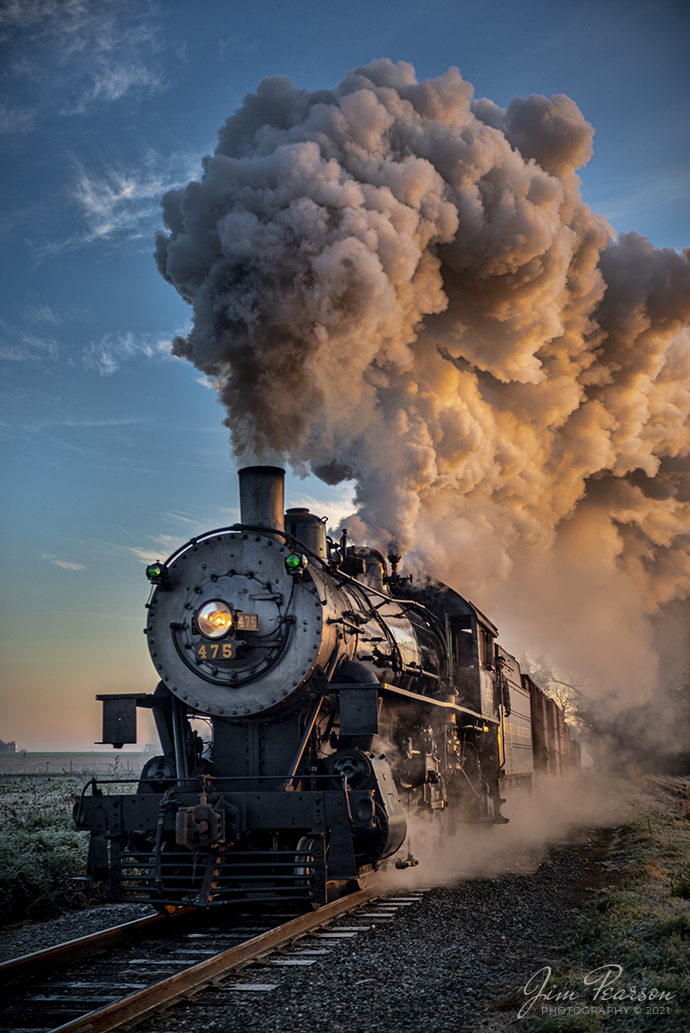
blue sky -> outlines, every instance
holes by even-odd
[[[200,157],[214,150],[216,130],[265,75],[284,74],[306,89],[334,86],[346,70],[380,56],[413,63],[420,80],[457,66],[476,91],[504,108],[515,95],[566,93],[596,128],[594,156],[582,174],[584,199],[620,232],[635,229],[661,247],[682,248],[690,243],[687,39],[690,9],[684,2],[513,3],[388,0],[334,2],[99,2],[95,0],[6,0],[0,6],[2,179],[0,365],[2,369],[3,671],[1,736],[30,749],[88,749],[99,734],[96,692],[153,690],[155,683],[144,637],[145,559],[163,557],[193,533],[232,522],[237,516],[236,479],[221,407],[197,370],[168,353],[172,336],[188,328],[189,308],[159,276],[151,256],[162,192],[200,175]],[[288,478],[289,503],[310,505],[336,522],[349,508],[349,486],[330,488],[315,479]],[[144,723],[142,742],[152,737]]]

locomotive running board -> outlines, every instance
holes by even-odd
[[[480,714],[467,708],[462,707],[450,702],[441,701],[436,699],[418,694],[384,682],[379,685],[378,690],[384,694],[391,694],[403,697],[417,702],[424,705],[438,707],[471,716],[481,722],[488,723],[492,723],[496,725],[500,723],[498,719]],[[339,686],[331,686],[331,688],[339,688]]]

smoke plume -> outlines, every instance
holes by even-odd
[[[646,695],[656,676],[649,615],[689,592],[690,253],[660,250],[634,232],[616,239],[610,225],[581,201],[577,171],[592,155],[593,129],[567,96],[515,98],[504,111],[487,99],[473,100],[473,89],[454,67],[438,78],[417,82],[411,65],[382,59],[348,73],[336,88],[309,93],[280,76],[264,79],[220,130],[216,154],[205,159],[203,179],[164,196],[165,233],[157,234],[158,270],[194,308],[193,329],[173,350],[216,379],[238,459],[284,457],[298,472],[312,471],[328,484],[354,478],[358,510],[348,525],[353,535],[385,548],[392,539],[406,554],[406,569],[438,576],[499,618],[507,645],[522,641],[594,679],[602,692],[624,692],[629,701]]]

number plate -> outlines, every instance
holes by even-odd
[[[219,642],[215,642],[209,641],[201,643],[196,650],[196,659],[202,662],[210,662],[226,660],[230,660],[234,658],[236,654],[236,647],[234,642],[230,640]]]
[[[235,616],[237,629],[241,631],[259,631],[259,618],[258,614],[241,612],[236,612]]]

